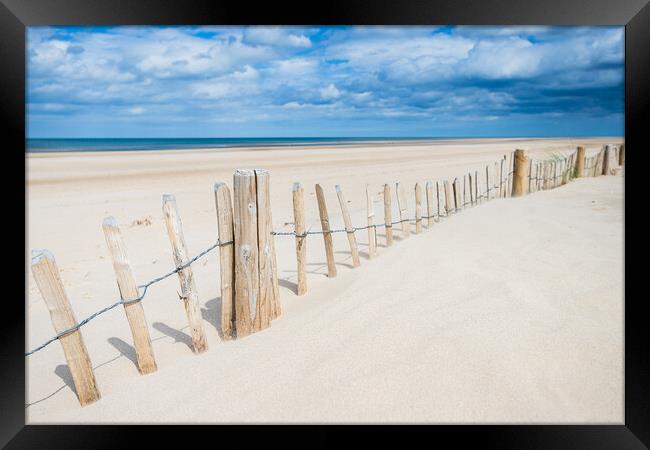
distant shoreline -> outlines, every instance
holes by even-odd
[[[158,139],[140,138],[108,139],[104,138],[82,139],[26,139],[26,154],[32,156],[49,154],[110,153],[125,153],[157,151],[197,151],[260,150],[297,147],[302,148],[316,148],[365,146],[369,144],[385,146],[409,144],[413,145],[432,144],[443,144],[453,142],[465,142],[505,140],[512,141],[528,141],[562,139],[586,139],[603,138],[622,139],[622,136],[578,136],[574,137],[455,137],[372,138],[368,137],[352,138],[170,138]]]

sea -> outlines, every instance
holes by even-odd
[[[307,138],[299,137],[292,137],[288,138],[101,138],[83,139],[79,138],[71,139],[26,139],[26,151],[30,153],[69,152],[99,152],[122,151],[136,151],[182,149],[255,147],[332,145],[417,141],[450,139],[451,138],[417,137],[410,138],[398,137],[311,137]]]

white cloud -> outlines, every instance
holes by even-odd
[[[310,39],[303,34],[293,34],[290,30],[280,27],[249,27],[245,29],[244,37],[245,41],[255,44],[259,44],[275,46],[283,46],[305,48],[309,48],[312,44]]]
[[[330,84],[326,87],[319,90],[320,94],[323,99],[328,100],[335,99],[341,96],[341,92],[338,90],[334,84]]]

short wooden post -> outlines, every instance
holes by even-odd
[[[376,256],[376,228],[374,224],[374,206],[373,197],[371,193],[368,185],[366,185],[366,192],[367,214],[368,238],[369,258],[371,259]]]
[[[448,180],[445,180],[444,183],[445,205],[445,215],[449,215],[452,209],[452,199],[451,197],[452,193],[452,189],[451,185]]]
[[[516,149],[514,155],[514,174],[511,197],[518,197],[526,194],[526,180],[528,177],[529,164],[528,163],[526,151],[521,149]]]
[[[434,212],[433,197],[433,182],[428,180],[425,186],[427,202],[427,228],[430,228],[434,223],[435,216]]]
[[[292,194],[293,198],[293,210],[294,218],[295,240],[297,263],[297,295],[304,295],[307,291],[306,268],[306,241],[305,228],[304,205],[304,191],[302,185],[297,181],[293,186]]]
[[[610,159],[612,151],[611,150],[611,146],[609,145],[605,145],[603,152],[603,154],[602,175],[609,175],[610,169]]]
[[[500,187],[500,197],[505,197],[505,180],[504,165],[506,156],[504,154],[504,156],[500,161],[499,175],[500,179],[499,185]]]
[[[121,299],[125,301],[138,299],[140,295],[131,267],[117,221],[114,217],[106,217],[103,222],[102,226],[116,276]],[[143,375],[157,371],[157,366],[155,360],[149,332],[142,303],[138,301],[123,305],[131,331],[137,359],[138,370]]]
[[[207,350],[207,341],[203,331],[201,314],[200,313],[198,295],[194,280],[192,268],[189,266],[177,271],[181,289],[181,294],[189,325],[193,346],[194,353],[201,353]],[[175,196],[166,193],[163,197],[163,213],[168,234],[172,248],[174,264],[177,268],[186,264],[189,260],[187,253],[180,217],[177,210]]]
[[[472,174],[470,172],[468,175],[470,202],[471,205],[474,205],[475,201],[474,197],[473,178]]]
[[[416,228],[415,233],[417,234],[421,233],[422,229],[421,209],[422,197],[421,187],[419,183],[415,183],[415,216]]]
[[[478,186],[478,170],[475,171],[474,182],[474,191],[475,189],[474,196],[475,202],[476,204],[480,203],[479,191]]]
[[[330,230],[329,218],[326,204],[323,189],[319,184],[315,184],[315,188],[317,199],[322,230],[328,270],[328,277],[336,277],[337,273],[334,258],[332,238]]]
[[[618,160],[618,164],[619,166],[623,166],[625,162],[625,144],[621,144],[619,148]]]
[[[486,200],[492,199],[491,198],[490,192],[491,190],[489,173],[489,165],[486,165],[486,171],[485,169],[486,179]]]
[[[221,245],[219,249],[220,257],[221,324],[221,332],[223,340],[229,340],[236,337],[235,310],[235,300],[234,293],[235,279],[234,236],[232,203],[230,191],[227,185],[221,182],[217,182],[214,186],[215,201],[217,214],[218,238]]]
[[[354,267],[358,267],[360,265],[360,261],[356,239],[355,234],[355,230],[352,224],[349,212],[345,198],[342,190],[339,185],[336,185],[335,188],[338,198],[345,226],[347,236],[352,256],[352,262]]]
[[[532,161],[533,163],[532,157],[530,160],[529,158],[528,179],[528,193],[532,193]],[[514,186],[514,168],[516,165],[516,155],[517,157],[516,150],[515,151],[513,160],[514,159],[515,160],[513,163],[513,188]]]
[[[78,324],[65,292],[58,267],[52,254],[46,250],[32,250],[31,268],[34,278],[49,311],[52,323],[57,335],[63,333]],[[100,395],[95,378],[91,362],[86,349],[80,330],[76,329],[58,338],[63,350],[75,387],[80,404],[84,406],[100,399]]]
[[[467,188],[466,189],[467,183],[467,176],[465,173],[463,176],[463,181],[462,200],[462,204],[463,208],[465,207],[467,202],[466,198],[466,194]]]
[[[385,183],[383,192],[384,210],[385,229],[386,235],[386,245],[390,247],[393,243],[392,215],[391,194],[389,185]]]
[[[403,187],[398,181],[396,184],[396,190],[400,220],[402,231],[402,236],[406,238],[410,236],[410,225],[408,216],[407,203]]]

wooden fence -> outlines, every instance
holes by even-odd
[[[89,356],[80,331],[80,327],[109,309],[122,305],[131,330],[139,372],[145,374],[155,372],[157,368],[142,301],[148,287],[174,274],[178,276],[194,352],[201,353],[208,350],[201,318],[196,287],[191,264],[209,251],[219,248],[221,274],[221,327],[223,340],[240,338],[267,328],[281,313],[274,236],[291,236],[295,238],[298,296],[308,292],[306,261],[308,235],[322,235],[329,277],[336,277],[332,233],[346,232],[354,268],[361,264],[355,233],[364,230],[368,233],[369,259],[378,256],[376,228],[385,227],[385,246],[393,246],[396,225],[404,238],[424,232],[441,219],[495,198],[515,197],[560,186],[577,177],[593,177],[615,173],[616,167],[624,164],[624,146],[604,145],[596,155],[585,157],[585,147],[579,147],[571,154],[538,161],[529,158],[525,150],[517,150],[486,166],[484,172],[476,170],[453,180],[427,181],[423,190],[420,183],[415,183],[410,195],[402,182],[394,185],[400,220],[393,221],[391,184],[383,185],[384,221],[376,220],[373,197],[366,185],[367,224],[359,227],[353,226],[344,193],[340,186],[335,187],[345,228],[332,230],[322,185],[315,184],[321,231],[305,231],[305,209],[302,184],[294,183],[292,192],[293,200],[294,232],[273,232],[270,198],[270,173],[264,170],[236,170],[233,179],[233,196],[225,183],[216,183],[214,189],[218,228],[218,242],[190,260],[187,254],[181,221],[173,195],[163,195],[163,213],[176,269],[139,287],[135,280],[117,221],[110,216],[103,221],[103,229],[122,299],[78,323],[68,300],[54,256],[48,250],[33,250],[31,265],[33,276],[50,313],[56,336],[25,355],[30,356],[55,340],[60,340],[81,406],[97,401],[100,396]],[[415,207],[415,218],[408,217],[408,199],[412,194]]]

